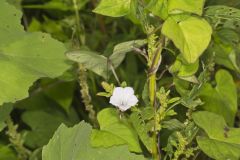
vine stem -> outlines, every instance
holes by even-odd
[[[157,77],[156,73],[158,69],[161,62],[161,53],[163,49],[163,44],[162,40],[164,40],[164,38],[163,37],[160,41],[160,44],[159,42],[158,47],[153,56],[150,60],[151,62],[151,66],[149,69],[149,97],[151,106],[154,108],[154,113],[155,111],[154,118],[154,124],[156,124],[156,113],[157,115],[156,98]],[[152,150],[153,159],[156,160],[160,160],[161,156],[159,152],[158,151],[158,145],[159,145],[157,140],[158,138],[158,136],[155,125],[154,125],[153,143]]]

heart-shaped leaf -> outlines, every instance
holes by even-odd
[[[197,61],[197,60],[202,54],[207,47],[211,39],[212,29],[211,27],[206,20],[199,18],[187,15],[174,15],[176,16],[171,16],[167,19],[163,25],[162,32],[162,33],[173,41],[176,47],[180,50],[183,55],[183,56],[188,63],[193,63]]]

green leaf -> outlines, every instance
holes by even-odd
[[[55,85],[44,90],[45,94],[50,98],[54,100],[67,112],[69,112],[69,109],[71,105],[73,97],[75,86],[75,82],[69,81],[71,82],[58,83]]]
[[[26,145],[32,148],[37,148],[47,144],[49,140],[53,135],[55,130],[63,123],[69,125],[71,124],[66,118],[64,114],[59,114],[52,112],[53,113],[49,113],[42,111],[27,111],[22,115],[22,119],[24,123],[26,123],[30,128],[31,126],[31,131],[28,131],[26,134],[25,141],[25,145]]]
[[[151,132],[153,125],[150,120],[150,122],[146,121],[149,120],[152,118],[153,118],[153,112],[152,108],[148,107],[143,110],[143,111],[139,113],[140,112],[135,112],[131,114],[130,119],[133,125],[133,126],[137,132],[141,140],[148,150],[148,151],[152,151],[153,142],[153,138],[149,135],[149,132]]]
[[[4,2],[5,1],[0,1],[0,19],[5,25],[0,25],[0,65],[1,71],[0,80],[1,78],[0,86],[2,91],[0,94],[0,105],[6,102],[14,102],[18,100],[22,99],[28,96],[28,88],[38,79],[44,77],[48,77],[52,78],[60,76],[68,67],[65,61],[66,60],[63,53],[65,52],[65,46],[57,40],[52,39],[49,35],[41,33],[34,33],[30,34],[23,31],[23,26],[22,28],[20,24],[21,14],[18,10]]]
[[[106,108],[99,112],[97,118],[100,126],[100,130],[99,132],[95,132],[94,136],[92,143],[93,145],[98,147],[99,146],[109,147],[109,144],[113,144],[113,146],[115,141],[117,143],[114,145],[118,145],[123,143],[124,140],[124,144],[128,144],[130,152],[131,151],[138,152],[142,152],[138,141],[137,134],[135,131],[127,121],[127,120],[123,118],[121,120],[119,117],[120,115],[118,114],[116,109],[110,108]],[[101,137],[105,135],[105,134],[109,134],[114,139],[109,138],[109,140],[107,140],[112,142],[110,142],[100,141]],[[97,135],[96,136],[97,133],[101,133]]]
[[[0,122],[4,122],[4,121],[8,119],[6,118],[8,118],[10,114],[13,109],[13,105],[11,104],[5,104],[1,106],[0,107]]]
[[[179,78],[183,77],[187,77],[192,76],[198,71],[199,65],[199,61],[195,61],[197,62],[191,64],[185,63],[184,64],[184,59],[180,56],[179,55],[174,63],[169,69],[171,73],[176,73],[176,74]]]
[[[107,131],[96,130],[92,130],[91,137],[91,145],[94,147],[105,147],[105,148],[114,146],[127,144],[125,140],[111,133],[110,133]]]
[[[93,10],[93,12],[104,15],[114,17],[120,17],[126,15],[130,12],[130,6],[131,0],[101,0],[100,4]]]
[[[232,144],[230,144],[223,142],[212,139],[211,139],[204,137],[197,137],[197,140],[198,144],[202,151],[210,157],[214,159],[221,160],[228,160],[226,159],[233,160],[239,160],[240,156],[240,145]]]
[[[126,53],[130,52],[134,50],[134,48],[139,48],[147,43],[146,40],[131,40],[133,41],[129,41],[118,44],[115,46],[114,47],[113,53],[109,58],[114,67],[115,68],[116,68],[121,64],[124,59],[126,55]]]
[[[108,62],[107,58],[95,52],[84,49],[79,49],[81,50],[71,51],[66,54],[69,59],[76,62],[83,64],[86,68],[92,71],[102,77],[107,78],[107,74]]]
[[[5,122],[0,122],[0,133],[6,126]]]
[[[5,145],[0,145],[0,154],[1,152],[0,156],[0,160],[18,160],[18,159],[13,150],[9,147]]]
[[[147,8],[147,9],[155,15],[156,15],[165,20],[168,16],[168,4],[167,0],[151,0],[148,5]]]
[[[88,69],[99,75],[106,79],[107,78],[107,74],[110,69],[110,65],[113,65],[114,68],[116,68],[121,64],[125,57],[127,52],[133,51],[135,46],[137,49],[147,43],[146,42],[145,40],[132,40],[134,41],[130,41],[124,42],[119,44],[114,47],[113,54],[108,58],[99,54],[99,53],[94,52],[84,49],[73,51],[67,52],[67,57],[71,60],[82,64]]]
[[[67,160],[71,159],[78,160],[92,160],[96,159],[113,160],[119,159],[126,160],[144,160],[144,157],[140,155],[136,155],[129,152],[126,146],[117,146],[106,149],[102,148],[92,148],[90,144],[90,140],[91,126],[83,122],[82,122],[77,125],[71,128],[67,128],[65,125],[61,125],[55,133],[53,137],[49,142],[48,145],[44,146],[42,154],[43,158],[43,160],[58,160],[56,159]]]
[[[208,137],[209,138],[203,137],[198,137],[197,139],[199,146],[206,154],[215,159],[224,160],[229,159],[238,160],[240,157],[240,138],[239,140],[240,133],[240,129],[238,128],[234,128],[228,127],[223,117],[213,113],[205,111],[200,111],[202,112],[197,112],[193,114],[193,118],[196,124],[200,127],[207,133]],[[211,122],[213,123],[208,123]]]
[[[231,29],[219,29],[214,36],[214,42],[211,48],[209,48],[209,51],[211,54],[214,53],[215,61],[218,64],[223,65],[228,68],[234,70],[239,71],[240,73],[240,68],[237,63],[237,52],[239,52],[237,49],[240,41],[238,33]]]
[[[200,97],[204,104],[203,106],[205,110],[216,113],[223,116],[229,125],[233,125],[235,117],[237,110],[237,91],[232,76],[225,70],[219,70],[216,74],[215,78],[216,80],[217,86],[214,88],[209,84],[208,83],[203,86],[201,91],[200,92]]]
[[[177,15],[175,16],[171,16],[167,19],[163,25],[162,32],[162,33],[173,41],[175,45],[181,52],[185,60],[189,63],[193,63],[197,61],[197,60],[202,54],[207,47],[211,39],[212,29],[208,22],[203,19],[187,15]]]
[[[205,1],[206,0],[169,0],[168,3],[168,12],[171,14],[178,14],[183,12],[187,12],[194,13],[200,15],[202,15],[204,5]]]
[[[0,3],[0,20],[2,25],[0,27],[0,48],[16,40],[20,37],[25,34],[23,26],[21,25],[21,21],[22,13],[17,9],[13,6],[8,4],[8,3],[3,0],[1,0]]]
[[[216,27],[220,26],[226,28],[230,28],[238,31],[238,32],[240,31],[239,27],[240,23],[239,21],[240,15],[240,10],[237,8],[230,7],[222,5],[215,5],[213,6],[209,6],[207,7],[205,12],[204,15],[208,21],[212,24],[212,26]],[[229,2],[227,2],[228,4],[229,6]]]

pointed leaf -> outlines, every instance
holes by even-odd
[[[197,60],[202,54],[207,47],[211,39],[212,29],[208,22],[203,19],[191,16],[185,15],[177,15],[175,16],[171,16],[167,19],[163,25],[162,32],[165,35],[173,41],[176,47],[180,50],[183,55],[183,56],[188,63],[193,63],[197,61]]]

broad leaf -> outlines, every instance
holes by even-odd
[[[230,7],[222,5],[213,5],[215,6],[211,6],[207,7],[205,12],[204,15],[208,21],[212,24],[212,26],[216,27],[220,26],[225,28],[229,28],[240,31],[239,27],[240,23],[239,21],[240,15],[240,10],[237,8]],[[229,2],[227,2],[228,4],[229,6]]]
[[[76,160],[93,160],[97,159],[101,160],[114,160],[118,159],[127,160],[144,160],[144,157],[140,155],[136,155],[129,152],[126,146],[122,146],[107,148],[108,149],[98,148],[92,148],[90,144],[90,140],[91,126],[83,122],[82,122],[72,128],[68,128],[64,125],[61,125],[55,133],[53,137],[48,144],[43,149],[42,156],[43,154],[43,160],[55,160],[59,159],[63,160],[67,160],[71,159]]]
[[[13,109],[13,105],[11,104],[5,104],[1,106],[0,107],[0,122],[4,122],[4,121],[8,119],[6,118],[8,118],[10,114]]]
[[[0,143],[0,154],[1,152],[0,156],[0,160],[18,160],[17,156],[16,155],[13,150],[9,147],[5,145],[1,145]]]
[[[38,79],[44,77],[48,77],[52,78],[60,76],[68,67],[65,61],[64,53],[65,51],[65,46],[57,40],[52,39],[49,35],[41,33],[34,33],[30,34],[23,31],[23,27],[21,27],[20,22],[21,13],[16,9],[5,2],[0,0],[0,19],[5,25],[0,25],[0,63],[1,73],[0,78],[1,80],[0,85],[1,89],[0,98],[0,105],[6,102],[14,102],[18,100],[22,99],[28,96],[28,88]]]
[[[183,58],[180,56],[179,55],[173,65],[169,69],[171,73],[175,73],[179,78],[183,77],[187,77],[192,76],[198,71],[199,65],[199,61],[195,61],[197,62],[191,64],[185,63]]]
[[[203,106],[205,110],[213,112],[223,116],[229,125],[233,125],[235,117],[237,110],[237,92],[232,76],[227,71],[223,70],[219,70],[216,74],[215,80],[216,79],[217,86],[214,88],[209,84],[208,83],[203,86],[201,91],[200,93],[200,97],[204,104]]]
[[[210,48],[209,47],[209,52],[212,54],[214,54],[216,64],[224,65],[224,66],[230,69],[235,70],[240,72],[239,64],[237,62],[237,54],[239,53],[238,46],[238,45],[240,41],[238,33],[231,29],[219,29],[214,36],[214,42]]]
[[[91,145],[94,147],[106,147],[104,148],[120,145],[125,145],[128,143],[125,140],[107,131],[97,130],[93,130],[91,136]]]
[[[22,115],[22,119],[24,123],[28,125],[31,129],[31,131],[28,131],[25,136],[25,145],[32,148],[37,148],[47,144],[49,140],[53,135],[55,130],[63,123],[69,125],[71,124],[67,119],[64,114],[59,114],[52,112],[54,113],[49,113],[42,111],[27,111]]]
[[[159,16],[160,17],[165,20],[168,16],[168,4],[167,0],[151,0],[148,5],[147,8],[147,9],[155,15]]]
[[[240,129],[238,128],[232,128],[227,125],[223,117],[213,113],[205,111],[200,111],[202,112],[197,112],[193,114],[193,118],[196,124],[200,127],[207,133],[208,137],[198,137],[197,139],[199,146],[206,154],[215,159],[223,160],[228,159],[238,160],[240,157]],[[208,122],[213,122],[211,123]]]
[[[90,70],[99,75],[105,77],[103,78],[107,78],[107,74],[108,62],[107,58],[103,56],[98,54],[99,53],[94,52],[84,49],[79,49],[81,50],[71,51],[66,54],[69,59],[76,62],[83,64],[84,66],[85,67]]]
[[[126,15],[130,12],[130,6],[131,0],[101,0],[100,4],[93,10],[93,12],[104,15],[114,17],[120,17]]]
[[[97,117],[99,122],[100,127],[100,131],[96,132],[94,132],[92,139],[92,143],[93,145],[98,147],[100,146],[109,147],[109,144],[115,145],[124,144],[128,144],[129,148],[129,150],[136,152],[141,152],[140,146],[138,141],[137,134],[125,118],[120,119],[116,109],[111,108],[107,108],[99,112]],[[106,135],[107,134],[113,138],[109,138],[109,142],[103,141],[99,141],[105,137],[102,136]]]
[[[115,68],[116,68],[121,64],[125,57],[127,52],[130,52],[134,50],[134,47],[138,48],[146,44],[146,41],[144,40],[132,40],[134,41],[129,41],[118,44],[114,47],[113,54],[108,58],[98,53],[94,52],[84,49],[77,50],[75,51],[70,51],[66,53],[67,57],[71,60],[82,64],[88,69],[99,75],[106,79],[107,78],[107,74],[110,69],[111,65]]]
[[[114,47],[113,53],[109,58],[114,67],[116,68],[121,64],[125,57],[127,53],[133,51],[135,47],[136,48],[139,48],[144,45],[146,44],[146,40],[132,40],[134,41],[129,41],[121,43],[120,43],[115,46]]]
[[[0,30],[0,48],[3,46],[8,44],[16,40],[20,37],[25,34],[23,26],[21,25],[21,21],[22,13],[17,9],[13,6],[8,4],[5,0],[1,0],[0,3],[0,19],[1,23]]]
[[[171,16],[167,19],[163,25],[162,32],[165,35],[172,40],[177,48],[179,48],[184,57],[188,63],[193,63],[197,61],[197,60],[202,54],[207,47],[211,39],[212,29],[208,22],[203,19],[191,16],[185,15],[178,15],[174,16]]]
[[[239,160],[240,156],[240,145],[226,143],[221,141],[216,140],[207,138],[205,137],[197,137],[197,140],[198,144],[202,151],[210,157],[219,160],[228,160],[226,159],[233,160]]]
[[[75,82],[69,81],[71,82],[66,82],[58,83],[55,85],[46,89],[44,92],[47,96],[55,101],[67,112],[69,112],[69,109],[71,105],[73,97],[75,86]]]
[[[171,14],[178,14],[183,12],[187,12],[194,13],[200,15],[202,15],[204,5],[205,1],[206,0],[169,0],[168,3],[168,12]]]

